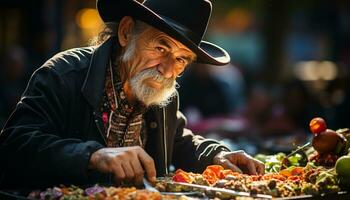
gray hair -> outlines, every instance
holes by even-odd
[[[113,36],[116,36],[117,34],[119,23],[120,22],[106,22],[104,27],[102,31],[95,37],[91,39],[90,44],[91,46],[96,45],[102,44],[104,42],[109,38]],[[135,25],[132,34],[134,39],[140,34],[148,28],[151,26],[139,20],[135,20]]]

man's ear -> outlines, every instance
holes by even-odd
[[[131,35],[134,27],[134,21],[132,17],[128,16],[124,16],[120,21],[119,23],[118,30],[118,38],[119,42],[122,47],[125,47],[131,39]]]

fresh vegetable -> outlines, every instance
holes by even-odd
[[[348,128],[341,128],[343,129],[338,129],[336,132],[339,134],[343,135],[345,137],[346,141],[346,146],[344,150],[343,151],[343,155],[347,155],[346,154],[350,155],[350,129]]]
[[[340,191],[337,176],[333,168],[331,171],[324,167],[318,167],[309,162],[305,167],[292,166],[278,172],[273,172],[262,175],[250,175],[233,172],[225,176],[225,178],[220,177],[224,172],[227,173],[231,170],[226,170],[221,167],[216,165],[212,166],[208,166],[206,170],[201,174],[194,174],[196,176],[200,176],[209,175],[210,180],[216,180],[208,185],[222,188],[231,189],[237,191],[248,192],[252,194],[266,194],[271,195],[274,197],[288,197],[292,196],[313,194],[314,195],[318,195],[326,193],[335,193]],[[223,196],[216,194],[215,196],[221,199],[233,199],[229,196]],[[187,188],[181,188],[175,188],[179,191],[188,191]],[[258,155],[259,159],[266,158],[262,155]],[[186,173],[192,174],[194,173],[187,172]],[[169,188],[168,186],[163,188]]]
[[[321,153],[315,152],[309,156],[309,160],[315,164],[315,165],[320,166],[330,167],[334,167],[336,162],[339,157],[339,156],[331,152],[325,153],[319,154]]]
[[[273,172],[278,172],[282,169],[292,166],[302,166],[306,164],[306,162],[304,156],[298,153],[294,155],[287,158],[286,159],[286,155],[283,153],[277,153],[279,154],[271,155],[258,154],[254,157],[259,160],[265,164],[265,171],[266,173]]]
[[[56,199],[60,198],[63,194],[60,188],[56,187],[52,188],[50,188],[45,191],[41,192],[40,195],[40,200],[52,199]]]
[[[341,157],[336,161],[335,167],[336,173],[339,175],[337,176],[346,177],[350,178],[350,156],[346,155]]]
[[[337,133],[334,130],[328,129],[318,134],[313,137],[312,144],[315,150],[321,153],[332,152],[337,153],[339,152],[335,152],[336,150],[341,151],[343,147],[344,144],[345,146],[345,138],[341,135]]]
[[[35,192],[30,193],[28,197],[29,199],[52,200],[147,200],[153,200],[172,199],[176,200],[181,198],[177,198],[174,196],[162,195],[158,192],[153,192],[141,189],[137,189],[134,187],[123,188],[121,187],[105,187],[95,186],[84,190],[81,188],[73,185],[68,187],[62,185],[59,187],[49,188],[42,192],[38,194]]]
[[[208,183],[212,184],[216,182],[216,181],[220,179],[220,175],[222,170],[224,170],[224,168],[222,166],[218,165],[211,165],[207,167],[202,174],[204,178],[208,181]]]
[[[310,129],[313,134],[318,134],[326,130],[327,128],[327,127],[326,123],[324,119],[320,117],[315,117],[317,118],[313,118],[310,122],[309,127],[310,125]]]
[[[345,137],[341,134],[331,129],[327,129],[327,126],[325,120],[319,117],[311,119],[310,124],[309,124],[311,132],[315,135],[314,136],[312,140],[312,144],[315,150],[321,154],[330,152],[334,153],[338,155],[342,154],[348,145],[347,146],[347,141]]]
[[[105,192],[103,187],[96,185],[92,187],[90,187],[85,189],[85,194],[89,196],[94,196],[95,194]]]
[[[173,177],[173,181],[178,182],[191,183],[193,181],[193,177],[191,177],[191,174],[184,171],[180,169],[178,169],[175,173],[175,175]]]

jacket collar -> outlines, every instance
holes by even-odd
[[[101,100],[104,88],[104,82],[105,78],[106,68],[108,64],[112,49],[112,47],[116,40],[115,37],[110,37],[93,51],[90,63],[86,77],[83,85],[81,91],[83,95],[91,106],[96,110],[97,110]]]

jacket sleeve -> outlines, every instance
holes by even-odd
[[[0,185],[10,186],[22,184],[27,186],[32,185],[41,185],[66,182],[75,183],[86,181],[88,178],[87,168],[91,153],[101,148],[102,145],[94,141],[83,141],[79,139],[69,138],[63,137],[69,133],[65,133],[65,121],[67,113],[69,98],[71,94],[63,77],[52,67],[49,66],[53,63],[47,63],[43,67],[39,68],[32,76],[24,93],[1,133],[0,138],[0,149],[1,169]]]
[[[186,119],[184,115],[177,108],[176,121],[176,131],[174,147],[173,162],[176,168],[184,169],[189,171],[201,173],[208,165],[212,164],[212,161],[215,155],[222,151],[231,151],[228,147],[213,139],[206,139],[199,135],[193,134],[191,130],[185,128],[186,124]]]

